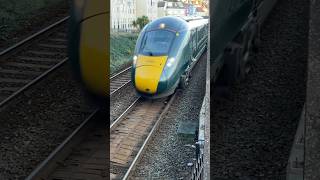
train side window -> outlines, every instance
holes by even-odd
[[[197,33],[196,29],[192,31],[192,50],[193,58],[195,58],[197,54],[196,52],[197,48]]]
[[[192,50],[194,47],[194,30],[192,30],[191,33],[191,38],[190,36],[191,39],[190,41],[191,47]]]
[[[191,55],[190,53],[191,58],[190,61],[193,57],[194,45],[194,38],[195,40],[194,33],[195,35],[194,30],[191,30],[190,36],[190,40],[189,45],[190,43]]]

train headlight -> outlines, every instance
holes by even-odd
[[[164,29],[165,28],[165,24],[163,23],[162,23],[159,25],[160,29]]]
[[[137,58],[136,54],[133,58],[133,66],[136,66]]]
[[[168,59],[167,63],[167,67],[171,67],[172,66],[174,61],[175,61],[175,58],[172,57]]]

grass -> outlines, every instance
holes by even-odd
[[[136,40],[138,36],[138,34],[128,33],[112,33],[111,35],[110,46],[111,54],[110,61],[110,66],[111,74],[119,70],[132,61]]]
[[[34,17],[34,12],[42,8],[48,7],[52,5],[54,5],[61,2],[63,0],[0,0],[0,40],[7,40],[11,37],[9,35],[13,32],[21,29],[27,22],[27,24],[37,19],[37,17]]]

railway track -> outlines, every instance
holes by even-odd
[[[115,121],[110,125],[110,179],[129,179],[135,167],[142,155],[145,148],[155,133],[161,121],[175,98],[176,94],[173,95],[173,96],[166,98],[155,100],[146,100],[139,98]]]
[[[2,106],[11,100],[16,96],[27,89],[34,84],[35,84],[67,61],[67,22],[70,17],[66,17],[30,36],[16,44],[0,52],[0,107]]]
[[[110,78],[110,95],[112,95],[117,92],[131,82],[131,67],[129,67],[123,70],[118,73],[117,73]]]
[[[108,179],[107,176],[108,169],[106,152],[107,144],[104,119],[107,117],[102,111],[97,109],[89,115],[87,119],[59,146],[25,179],[30,180],[46,179],[51,180],[89,179],[92,180],[101,180]]]

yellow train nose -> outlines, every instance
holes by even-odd
[[[163,68],[166,62],[167,56],[144,56],[140,55],[138,57],[135,72],[135,86],[138,91],[145,93],[152,94],[156,93],[158,86],[159,81],[163,70]]]
[[[141,66],[143,67],[138,67],[136,70],[135,80],[136,88],[138,91],[152,94],[156,93],[157,88],[158,84],[161,74],[161,69],[157,67],[149,66]]]

